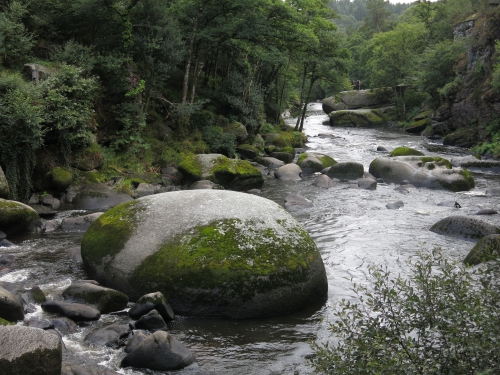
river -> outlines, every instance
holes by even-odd
[[[170,333],[186,344],[195,354],[199,365],[171,373],[182,375],[204,373],[226,375],[240,374],[251,375],[301,375],[314,373],[308,359],[313,353],[309,343],[329,340],[328,324],[334,319],[332,305],[341,298],[352,299],[349,279],[358,283],[370,283],[367,270],[368,264],[384,264],[395,274],[406,274],[408,270],[406,260],[421,251],[429,252],[436,247],[441,247],[444,253],[453,259],[462,260],[473,246],[473,242],[448,238],[429,231],[430,226],[442,218],[456,214],[472,214],[482,208],[500,209],[498,197],[489,197],[484,194],[488,188],[499,186],[500,178],[499,174],[471,170],[477,186],[472,191],[457,193],[442,190],[412,189],[405,195],[394,190],[395,185],[380,183],[375,191],[348,188],[348,184],[339,184],[330,189],[321,189],[312,185],[314,175],[297,182],[284,182],[271,178],[267,179],[260,195],[281,204],[288,193],[298,193],[313,201],[314,207],[292,213],[312,236],[322,255],[328,275],[329,289],[327,302],[288,316],[254,320],[225,320],[178,317],[168,324]],[[307,146],[310,150],[327,154],[339,162],[352,161],[362,163],[367,171],[371,161],[388,153],[375,151],[379,145],[391,150],[399,146],[413,147],[431,156],[441,156],[449,159],[463,154],[464,150],[452,148],[441,148],[439,153],[427,151],[429,146],[440,146],[423,137],[408,135],[399,130],[387,129],[335,128],[326,125],[328,118],[323,112],[319,103],[311,103],[303,130],[309,139]],[[82,234],[68,233],[56,233],[39,236],[27,236],[8,239],[20,246],[13,248],[0,248],[0,254],[8,253],[16,255],[18,269],[2,277],[1,281],[21,282],[40,286],[49,297],[56,296],[74,280],[86,278],[84,270],[71,261],[65,253],[66,248],[80,245]],[[121,352],[110,348],[89,348],[83,344],[84,337],[93,330],[111,322],[128,321],[124,316],[104,315],[99,322],[81,324],[79,333],[64,336],[66,348],[65,358],[88,365],[97,363],[123,374],[157,374],[152,371],[120,369]],[[500,214],[480,217],[489,223],[500,226]],[[388,210],[385,205],[398,200],[404,201],[404,206],[398,210]],[[463,208],[438,206],[439,202],[458,201]],[[45,313],[39,309],[26,317],[46,317]],[[59,218],[75,212],[61,212]],[[288,119],[289,124],[293,124],[295,119]]]

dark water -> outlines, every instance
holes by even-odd
[[[429,231],[430,225],[447,216],[457,214],[471,214],[482,208],[500,209],[499,197],[486,197],[486,189],[499,186],[500,176],[490,172],[472,171],[477,185],[473,191],[460,193],[412,188],[407,196],[394,191],[395,185],[379,184],[375,191],[352,189],[343,183],[325,191],[312,185],[313,176],[298,182],[283,182],[268,178],[260,195],[282,204],[287,193],[298,193],[313,201],[313,208],[293,213],[314,239],[323,257],[329,279],[329,291],[327,304],[314,306],[293,315],[268,319],[234,321],[178,317],[169,324],[170,332],[188,346],[196,355],[199,366],[174,372],[181,375],[194,374],[201,369],[219,374],[244,374],[259,375],[282,374],[313,374],[308,358],[312,353],[309,342],[329,340],[328,322],[332,320],[332,303],[342,298],[351,298],[349,278],[358,283],[369,283],[367,266],[372,263],[387,265],[392,272],[403,274],[407,272],[406,260],[421,251],[428,252],[435,247],[441,247],[446,255],[461,261],[473,246],[472,242],[448,238]],[[421,150],[426,154],[451,158],[462,154],[463,150],[448,148],[445,152],[435,153],[425,150],[430,142],[425,138],[406,135],[399,131],[384,129],[333,128],[322,123],[328,119],[321,110],[321,104],[311,104],[304,132],[309,136],[308,148],[329,155],[338,161],[354,161],[362,163],[367,171],[371,161],[386,154],[375,151],[380,144],[390,150],[399,146],[408,146]],[[17,258],[18,269],[0,279],[4,281],[22,281],[28,284],[38,284],[50,296],[56,296],[74,280],[85,278],[85,272],[68,259],[64,249],[79,245],[82,234],[57,233],[35,237],[10,239],[20,245],[12,250],[1,249],[0,253],[14,253]],[[84,325],[79,333],[63,337],[68,350],[68,355],[84,363],[97,363],[124,374],[154,374],[154,372],[125,370],[119,368],[120,352],[109,348],[90,348],[81,343],[86,335],[95,328],[126,318],[109,315],[104,315],[100,322]],[[404,207],[398,210],[388,210],[384,205],[398,200],[404,201]],[[480,217],[489,223],[500,226],[500,214]],[[436,205],[447,201],[459,201],[461,209]],[[42,310],[27,316],[45,316]]]

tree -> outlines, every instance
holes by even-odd
[[[391,13],[386,7],[389,1],[381,0],[367,0],[366,8],[368,14],[364,21],[364,28],[373,31],[371,32],[379,33],[384,30],[385,24]]]
[[[421,254],[416,262],[410,264],[410,276],[406,278],[400,275],[395,278],[384,266],[371,266],[369,271],[374,285],[367,287],[353,284],[354,301],[341,300],[335,307],[335,319],[329,327],[333,335],[332,342],[312,345],[318,355],[313,360],[314,368],[324,374],[411,374],[492,374],[500,372],[500,354],[498,350],[500,311],[500,263],[496,261],[486,264],[484,268],[469,269],[445,258],[438,249],[430,254]]]

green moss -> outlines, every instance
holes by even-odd
[[[408,127],[409,128],[416,128],[424,126],[427,126],[429,119],[427,118],[426,118],[416,121],[411,121]]]
[[[464,260],[464,263],[468,265],[476,265],[480,263],[490,261],[495,259],[500,256],[500,235],[490,235],[488,236],[482,237],[469,253]]]
[[[422,166],[427,163],[434,163],[439,166],[444,166],[448,169],[452,169],[452,166],[450,161],[446,159],[439,157],[424,157],[420,158],[422,164],[419,164],[419,166]],[[435,167],[431,168],[434,169],[434,168]]]
[[[390,155],[391,157],[400,156],[408,156],[412,155],[419,156],[423,156],[425,155],[421,152],[412,148],[406,147],[399,147],[395,149],[394,149]]]
[[[458,173],[465,178],[462,180],[450,182],[440,181],[440,185],[445,188],[453,192],[466,191],[473,189],[475,187],[475,183],[473,178],[470,174],[468,170],[464,169]]]
[[[299,157],[297,161],[297,165],[298,163],[299,165],[308,157],[307,153],[302,153]]]
[[[201,179],[201,175],[203,171],[203,166],[197,155],[191,155],[186,158],[179,164],[178,169],[183,175],[189,179],[193,180],[197,180]]]
[[[318,158],[321,162],[325,168],[332,166],[338,163],[337,162],[337,161],[330,157],[331,156],[324,155],[323,156],[319,156]]]
[[[39,219],[38,214],[34,210],[27,206],[15,201],[0,199],[0,227],[4,232],[9,233],[10,229],[22,225],[27,225]]]
[[[304,271],[319,255],[316,246],[310,237],[302,228],[295,226],[286,229],[296,235],[283,237],[272,229],[259,229],[258,223],[243,223],[238,218],[211,222],[207,225],[195,228],[190,233],[171,240],[163,244],[157,252],[146,259],[134,274],[133,280],[143,291],[160,290],[167,298],[174,293],[178,294],[191,288],[202,289],[222,289],[223,296],[217,303],[223,305],[236,295],[243,295],[243,299],[250,299],[257,293],[262,293],[274,288],[276,282],[292,281],[299,282],[306,278],[307,272],[298,271],[298,267]]]
[[[261,175],[260,171],[255,167],[251,165],[248,161],[231,159],[223,156],[217,158],[211,171],[217,178],[220,181],[218,176],[224,175],[229,172],[233,175],[246,176],[250,176]]]
[[[80,173],[80,175],[83,181],[81,182],[86,183],[99,183],[104,181],[104,178],[102,178],[99,172],[93,171],[87,171],[89,172],[84,172]]]
[[[285,152],[290,154],[294,156],[296,152],[294,147],[289,146],[282,148],[282,152]]]
[[[51,177],[53,186],[59,189],[64,189],[68,187],[71,183],[73,181],[73,177],[72,173],[63,168],[59,167],[55,167],[50,173],[51,173]]]
[[[11,322],[4,319],[0,317],[0,326],[13,325],[15,324]]]
[[[111,257],[120,251],[133,233],[137,226],[135,214],[142,209],[137,201],[130,201],[119,205],[109,210],[94,221],[84,235],[81,247],[82,256],[84,262],[88,259],[95,263],[99,263],[107,257]]]

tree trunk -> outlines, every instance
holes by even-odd
[[[186,103],[187,99],[189,83],[189,77],[191,65],[192,56],[194,47],[194,43],[196,36],[199,18],[202,13],[198,13],[197,17],[195,18],[193,26],[193,31],[190,40],[190,44],[186,61],[185,71],[183,83],[183,89],[182,104]]]
[[[302,111],[303,101],[303,97],[306,79],[307,71],[307,65],[305,64],[304,63],[303,80],[301,90],[300,104],[300,108]],[[299,115],[294,129],[294,131],[298,131],[300,123],[301,117],[300,113]]]

